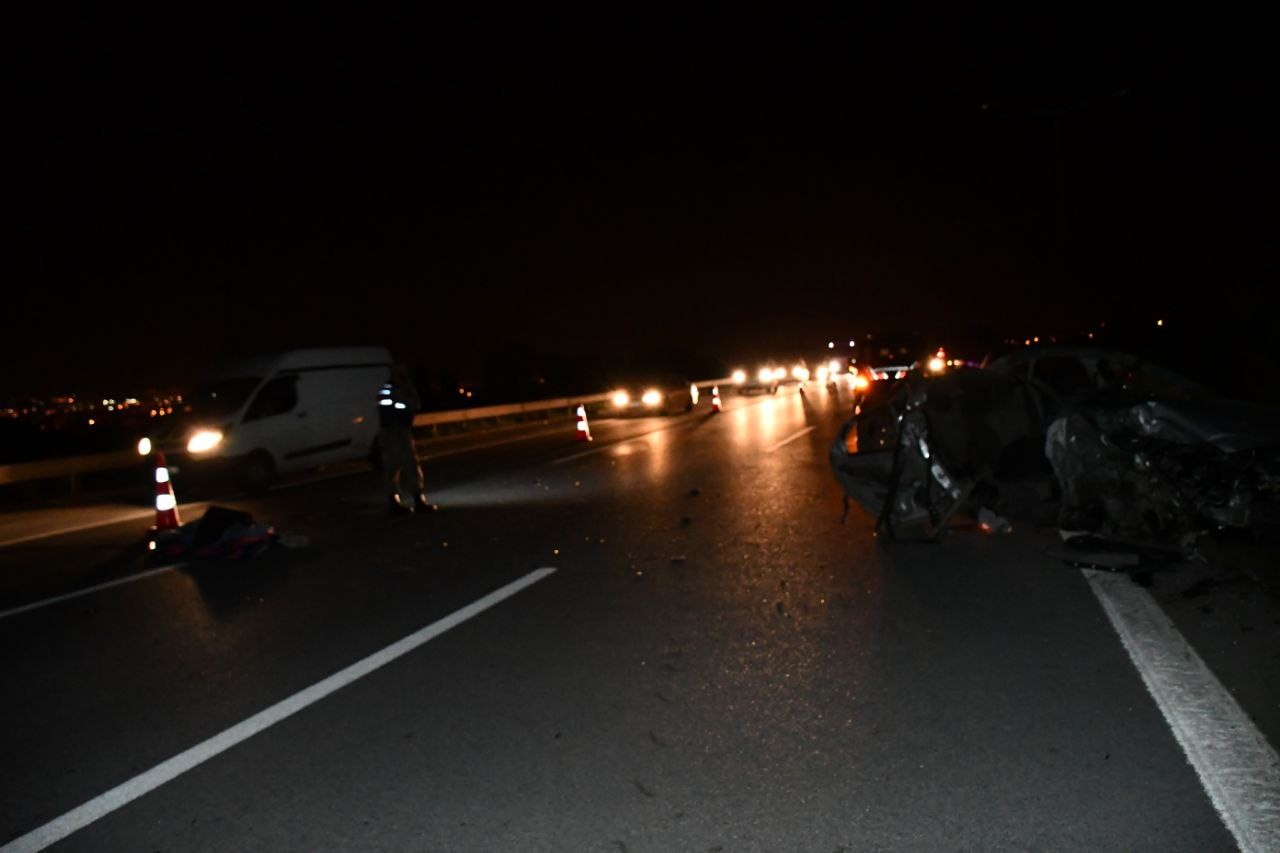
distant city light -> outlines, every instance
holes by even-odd
[[[1163,327],[1164,325],[1164,320],[1162,319],[1158,319],[1155,324],[1159,327]]]
[[[835,345],[833,341],[829,341],[827,345],[828,349],[834,349]]]

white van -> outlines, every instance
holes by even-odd
[[[151,442],[162,451],[175,474],[186,469],[228,474],[249,491],[263,492],[278,475],[349,460],[376,459],[379,390],[390,378],[392,356],[384,346],[300,349],[243,359],[225,365],[184,400],[184,414]],[[150,452],[144,438],[139,452]]]

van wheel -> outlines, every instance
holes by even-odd
[[[247,457],[242,466],[240,473],[240,484],[245,491],[253,495],[260,495],[266,493],[275,477],[275,466],[270,454],[264,451],[256,451]]]

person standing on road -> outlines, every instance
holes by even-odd
[[[414,416],[420,408],[420,397],[404,364],[397,362],[392,366],[390,380],[379,390],[379,442],[391,509],[396,514],[432,511],[437,507],[428,501],[424,493],[424,476],[417,457],[412,430]]]

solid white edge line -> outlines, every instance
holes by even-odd
[[[154,517],[155,509],[140,510],[130,515],[88,523],[81,525],[34,534],[14,539],[0,541],[0,547],[10,546],[46,538],[50,538],[62,535],[136,520],[148,517]],[[177,510],[183,511],[180,505]],[[189,509],[194,505],[187,505]]]
[[[524,441],[529,441],[563,431],[561,426],[539,430],[538,432],[524,433],[500,440],[473,446],[466,446],[433,452],[426,452],[420,457],[422,461],[429,461],[497,447]]]
[[[814,430],[816,426],[809,426],[773,445],[766,448],[765,452],[769,453],[773,452],[790,443],[806,435]]]
[[[1082,570],[1152,696],[1223,821],[1244,853],[1280,850],[1280,757],[1147,592],[1134,584],[1127,575],[1094,570]]]
[[[0,612],[1,619],[79,597],[84,595],[140,580],[152,576],[184,567],[186,563],[178,563],[148,570],[61,595],[45,599]]]
[[[545,567],[535,570],[355,663],[146,771],[0,848],[0,853],[24,853],[41,850],[157,788],[402,656],[554,573],[556,568]]]

